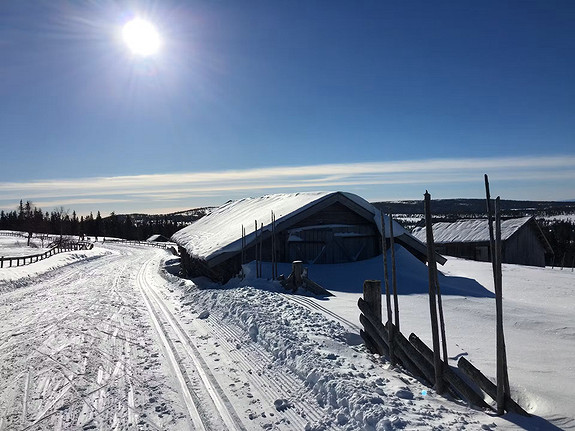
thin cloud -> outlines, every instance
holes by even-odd
[[[54,205],[124,204],[141,203],[150,200],[178,203],[194,198],[209,201],[220,201],[230,195],[245,195],[253,192],[268,193],[288,190],[339,189],[387,185],[395,186],[421,184],[459,184],[477,182],[485,172],[498,181],[531,181],[536,178],[542,181],[554,181],[571,180],[575,179],[575,156],[551,156],[547,157],[527,157],[446,159],[291,166],[281,166],[253,169],[105,177],[43,180],[39,181],[0,183],[0,203],[5,202],[11,207],[16,199],[31,199],[45,206]]]

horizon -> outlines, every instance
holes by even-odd
[[[5,66],[0,71],[2,162],[0,172],[0,210],[11,211],[21,198],[45,210],[62,207],[87,215],[91,212],[160,214],[207,206],[218,206],[231,199],[282,192],[345,190],[371,201],[418,200],[427,188],[434,199],[484,197],[483,174],[489,174],[492,195],[512,200],[572,201],[575,170],[575,84],[571,71],[575,69],[575,3],[567,1],[458,2],[417,0],[397,3],[334,1],[326,4],[302,2],[188,2],[183,0],[82,3],[40,0],[38,2],[1,2],[0,51]],[[129,45],[125,39],[126,23],[145,20],[157,35],[132,34]]]

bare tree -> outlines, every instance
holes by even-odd
[[[62,241],[64,220],[65,221],[69,216],[69,209],[65,209],[63,208],[65,207],[62,206],[55,208],[54,213],[59,223],[60,229],[60,241]]]

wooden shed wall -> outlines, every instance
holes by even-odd
[[[503,259],[503,263],[509,263],[545,267],[545,249],[542,245],[540,240],[533,228],[527,223],[513,235],[504,242]]]

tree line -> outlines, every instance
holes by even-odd
[[[545,236],[549,242],[554,252],[554,256],[552,262],[547,263],[556,266],[564,266],[571,267],[575,266],[575,222],[568,220],[546,220],[542,219],[538,220]]]
[[[25,202],[21,200],[17,209],[10,212],[0,211],[0,230],[14,230],[30,233],[102,237],[106,236],[134,240],[144,240],[155,234],[159,234],[169,238],[175,232],[183,227],[186,223],[171,221],[167,215],[161,216],[152,216],[135,220],[129,215],[118,215],[113,212],[108,216],[103,218],[99,210],[94,218],[93,212],[86,216],[78,216],[75,211],[71,212],[63,207],[57,208],[48,213],[37,207],[30,201]]]

